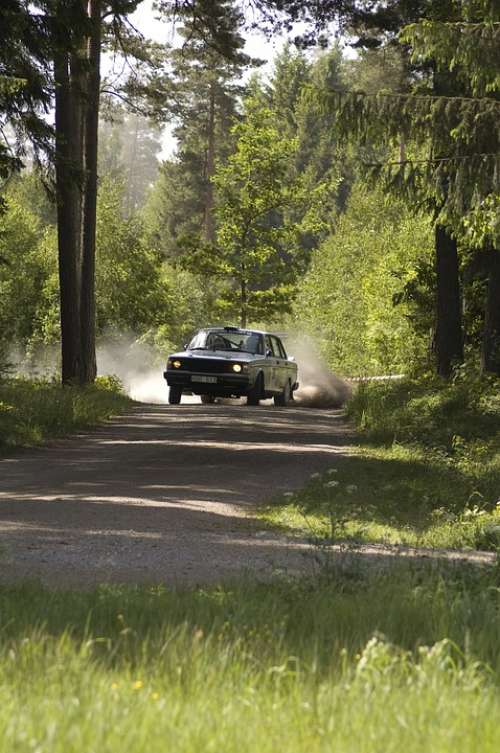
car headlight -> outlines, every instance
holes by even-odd
[[[242,371],[242,366],[239,364],[233,364],[232,368],[234,372],[239,373]]]
[[[181,361],[177,360],[169,360],[168,362],[168,366],[170,366],[176,369],[177,369],[181,368],[182,364]]]

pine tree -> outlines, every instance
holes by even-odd
[[[481,16],[476,3],[474,23],[467,20],[467,4],[457,11],[457,5],[440,4],[435,6],[435,17],[404,28],[401,40],[413,46],[413,61],[420,69],[419,89],[410,93],[382,93],[370,96],[365,93],[330,93],[330,103],[336,111],[345,136],[357,135],[362,141],[379,140],[396,150],[402,139],[411,143],[412,149],[402,160],[400,156],[372,166],[374,174],[384,178],[386,186],[400,194],[405,194],[411,203],[428,206],[436,221],[437,318],[436,325],[437,369],[442,376],[449,376],[454,362],[460,361],[463,355],[457,245],[456,239],[488,199],[498,193],[498,166],[500,146],[499,103],[492,87],[497,86],[498,54],[493,68],[496,28],[486,9]],[[457,28],[462,28],[469,43],[462,42],[467,48],[482,41],[486,51],[470,63],[466,54],[450,58],[448,53],[457,46],[443,44],[443,38],[456,34]],[[478,72],[482,58],[493,75]]]
[[[160,165],[158,157],[162,149],[160,128],[158,124],[136,112],[127,112],[123,107],[114,108],[112,120],[101,121],[99,128],[99,172],[102,177],[113,177],[124,181],[125,185],[123,212],[127,218],[143,207],[148,193],[158,176]]]
[[[153,201],[159,216],[156,233],[167,255],[176,258],[182,250],[179,240],[199,234],[207,243],[215,240],[214,192],[212,180],[215,172],[216,161],[226,159],[231,147],[229,133],[237,115],[238,101],[243,89],[240,82],[243,69],[253,63],[243,52],[244,40],[241,34],[243,19],[228,0],[216,0],[216,2],[198,2],[194,12],[187,8],[177,10],[176,17],[183,23],[177,31],[184,42],[170,53],[173,83],[170,109],[174,124],[173,134],[179,143],[174,158],[165,162]],[[172,12],[167,8],[167,19]],[[200,13],[205,22],[200,24]]]

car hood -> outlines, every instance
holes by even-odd
[[[213,360],[222,360],[243,362],[248,361],[254,361],[257,359],[264,358],[264,356],[243,352],[236,351],[232,352],[215,350],[184,350],[186,351],[179,352],[169,355],[169,359],[176,358],[203,358]]]

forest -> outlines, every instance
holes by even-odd
[[[95,341],[128,335],[166,352],[184,341],[197,327],[207,323],[260,323],[313,336],[330,367],[344,376],[358,376],[433,370],[446,378],[463,362],[485,373],[500,374],[500,296],[498,182],[498,28],[493,4],[438,2],[423,21],[419,2],[389,4],[387,16],[355,2],[345,18],[334,6],[314,23],[309,37],[284,43],[264,75],[262,62],[244,54],[245,15],[228,1],[175,8],[161,2],[157,10],[164,22],[177,13],[179,43],[167,48],[145,39],[126,21],[137,2],[82,9],[79,3],[40,3],[37,15],[17,2],[8,2],[2,11],[2,204],[0,240],[0,346],[5,369],[10,359],[37,364],[48,351],[52,363],[62,341],[62,382],[91,383],[96,377]],[[325,25],[332,17],[349,25],[349,43],[325,38]],[[127,75],[101,72],[100,55],[122,60]],[[160,158],[164,124],[171,126],[176,146],[166,159]],[[17,26],[22,35],[6,34]],[[53,126],[45,113],[55,113]]]
[[[494,0],[0,0],[0,753],[142,753],[149,750],[182,753],[330,753],[496,753],[500,746],[500,62],[500,5]],[[199,328],[229,326],[283,337],[280,356],[294,377],[272,405],[261,372],[249,402],[206,395],[188,382],[182,405],[168,395],[163,368],[183,368],[188,341]],[[222,369],[244,381],[249,368],[236,335],[237,355],[195,352],[193,359],[220,359],[201,386],[217,384]],[[161,382],[160,398],[134,394],[121,375],[136,370]],[[248,356],[279,370],[266,346]]]

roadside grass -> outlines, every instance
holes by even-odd
[[[131,405],[131,401],[121,392],[119,381],[112,377],[103,377],[98,379],[94,385],[82,388],[72,387],[63,387],[55,382],[17,378],[0,381],[0,453],[14,447],[21,446],[37,445],[50,438],[61,436],[76,430],[92,426],[124,410]]]
[[[56,753],[164,750],[191,753],[214,751],[233,752],[315,751],[441,753],[499,750],[500,732],[497,720],[500,709],[500,583],[497,569],[423,571],[405,566],[382,575],[319,578],[314,581],[275,581],[269,584],[244,583],[187,591],[168,591],[159,587],[102,587],[93,592],[49,592],[34,584],[0,588],[0,752],[31,751]]]
[[[339,457],[334,467],[325,474],[313,477],[304,489],[272,499],[259,513],[262,519],[279,528],[320,539],[397,544],[415,546],[496,550],[500,545],[500,386],[498,380],[479,380],[466,374],[459,376],[452,385],[434,379],[362,384],[348,406],[348,414],[359,427],[361,443],[351,455]]]

